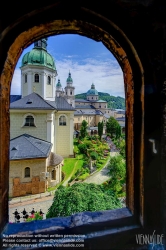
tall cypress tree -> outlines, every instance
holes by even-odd
[[[104,121],[98,123],[98,134],[100,138],[100,141],[103,134],[103,122]]]

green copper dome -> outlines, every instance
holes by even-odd
[[[60,84],[60,79],[58,79],[58,84],[57,82],[56,87],[60,87],[58,88],[62,87],[61,82]]]
[[[92,82],[91,89],[87,91],[87,95],[98,95],[98,92],[95,88],[95,86]]]
[[[70,71],[67,79],[67,82],[72,83],[73,81],[71,77],[71,74]]]
[[[29,52],[24,55],[22,60],[21,67],[23,67],[27,65],[32,65],[45,66],[51,69],[56,70],[55,63],[54,59],[53,58],[47,51],[47,43],[46,39],[42,39],[34,43],[34,48]]]

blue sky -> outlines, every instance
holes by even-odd
[[[115,96],[120,96],[124,97],[124,89],[123,74],[121,69],[118,63],[114,57],[110,52],[101,42],[97,42],[84,36],[76,35],[68,34],[70,35],[62,35],[52,36],[48,38],[47,51],[54,57],[57,71],[58,75],[56,81],[57,84],[58,78],[62,81],[61,82],[63,89],[65,86],[69,71],[70,70],[75,88],[75,94],[86,93],[90,88],[92,83],[94,83],[96,88],[99,92],[105,92]],[[21,94],[20,80],[21,82],[21,73],[20,68],[23,55],[32,49],[34,46],[33,44],[24,50],[22,54],[17,63],[12,82],[11,89],[11,94]]]

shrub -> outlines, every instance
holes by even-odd
[[[85,154],[87,151],[87,146],[84,144],[80,144],[79,143],[78,148],[80,152]]]
[[[88,149],[90,149],[92,146],[93,145],[91,141],[86,141],[85,144]]]
[[[26,219],[26,222],[28,222],[36,220],[43,220],[43,215],[40,214],[40,212],[37,212],[33,214]]]
[[[92,159],[93,160],[97,160],[98,159],[98,155],[94,150],[90,155]]]
[[[103,186],[90,183],[91,184],[85,183],[75,183],[75,184],[69,187],[62,187],[64,186],[59,187],[55,193],[54,199],[52,204],[47,213],[46,217],[49,218],[60,216],[68,216],[72,214],[77,212],[90,211],[98,211],[103,210],[114,209],[122,207],[122,205],[118,198],[112,193],[108,190],[105,190]]]

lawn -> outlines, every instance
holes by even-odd
[[[77,158],[66,158],[64,161],[64,165],[62,169],[63,173],[64,171],[65,176],[64,181],[68,179],[70,177],[75,174],[77,170],[82,168],[84,160],[83,159],[83,155],[78,155]]]

